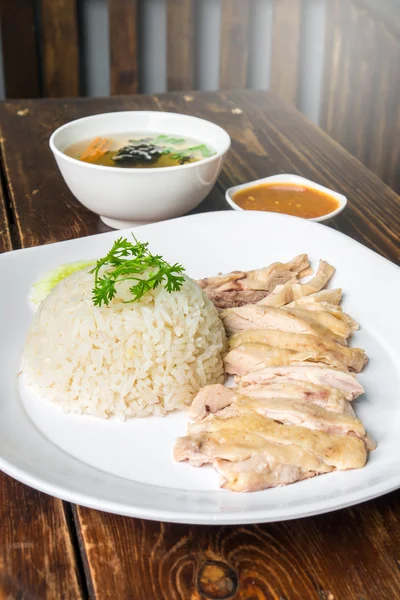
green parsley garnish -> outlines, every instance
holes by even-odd
[[[117,294],[116,284],[130,279],[133,283],[129,289],[133,297],[129,302],[133,302],[139,299],[148,292],[154,289],[163,283],[168,292],[179,291],[184,282],[184,277],[180,274],[184,272],[184,268],[179,264],[170,265],[161,256],[152,254],[148,249],[148,243],[141,243],[133,236],[135,244],[122,237],[116,240],[108,254],[97,262],[95,266],[91,271],[95,276],[95,282],[92,299],[95,306],[108,305]]]

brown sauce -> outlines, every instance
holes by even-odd
[[[232,196],[233,201],[240,207],[246,210],[268,211],[286,214],[304,218],[314,218],[323,216],[328,214],[339,208],[339,204],[338,200],[328,194],[318,190],[301,186],[297,184],[285,183],[262,183],[238,191]]]

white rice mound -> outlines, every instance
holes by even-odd
[[[132,299],[127,281],[117,285],[117,295],[109,306],[95,307],[92,301],[93,275],[86,269],[75,273],[61,281],[41,303],[29,331],[22,358],[22,369],[28,386],[37,395],[58,405],[66,412],[92,415],[103,418],[115,416],[121,419],[154,415],[160,416],[190,404],[196,393],[205,385],[224,381],[223,356],[226,344],[225,332],[215,307],[195,282],[187,277],[179,292],[168,293],[162,285],[143,296],[139,301],[128,303],[123,301]]]

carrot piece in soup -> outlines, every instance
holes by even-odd
[[[112,144],[111,140],[99,137],[97,137],[92,141],[80,157],[80,160],[86,162],[94,162],[104,155],[108,151]]]

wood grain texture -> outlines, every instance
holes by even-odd
[[[270,88],[280,97],[292,105],[296,107],[298,96],[299,61],[300,41],[301,13],[301,0],[274,0],[273,9],[273,32],[272,49],[271,82]]]
[[[138,89],[138,4],[137,0],[108,0],[109,13],[111,75],[111,94],[132,94],[137,93]]]
[[[0,522],[1,532],[0,555],[0,599],[5,600],[60,600],[78,600],[85,597],[78,569],[75,551],[71,542],[69,528],[63,506],[61,501],[36,491],[0,473]]]
[[[330,135],[376,173],[395,190],[400,192],[400,103],[399,99],[400,79],[400,36],[395,36],[387,23],[356,0],[331,0],[327,6],[327,33],[325,55],[324,93],[321,118],[321,125]]]
[[[11,239],[11,234],[9,221],[6,208],[6,200],[4,192],[0,184],[0,253],[2,253],[11,250],[12,246]]]
[[[34,10],[35,4],[34,0],[19,0],[15,3],[8,0],[0,0],[0,19],[3,65],[5,89],[7,98],[32,98],[40,96],[39,77],[39,65],[37,55],[37,46]],[[15,18],[18,13],[19,18]]]
[[[41,0],[42,61],[44,95],[50,97],[61,97],[78,96],[80,91],[79,74],[79,48],[77,16],[77,0]]]
[[[238,89],[247,87],[247,76],[249,45],[250,0],[221,0],[221,44],[220,67],[220,89],[226,89],[233,88]]]
[[[126,598],[134,600],[214,600],[224,598],[236,600],[391,600],[400,597],[400,580],[398,573],[400,538],[400,495],[399,490],[375,501],[327,515],[284,523],[242,527],[200,527],[154,523],[107,514],[80,507],[73,508],[74,518],[86,571],[90,596],[99,600]],[[197,115],[217,123],[226,129],[232,138],[232,146],[217,186],[197,211],[227,208],[223,195],[227,187],[274,173],[293,172],[308,177],[348,195],[349,205],[331,225],[400,264],[400,201],[396,194],[324,133],[268,92],[245,91],[178,93],[149,97],[143,96],[105,99],[47,100],[7,103],[0,106],[1,146],[9,192],[22,245],[27,246],[91,234],[100,230],[98,219],[80,206],[66,188],[47,147],[50,132],[63,122],[89,114],[124,109],[159,109]],[[28,569],[23,556],[21,568]]]
[[[398,519],[400,493],[396,492],[375,502],[332,514],[284,523],[237,527],[202,527],[166,524],[130,519],[77,507],[76,516],[81,528],[81,543],[85,549],[94,597],[106,600],[118,597],[136,600],[214,600],[228,598],[235,600],[337,600],[392,600],[400,596],[400,582],[397,563],[400,534]]]
[[[167,86],[169,91],[176,91],[192,90],[194,87],[194,0],[167,0]]]

